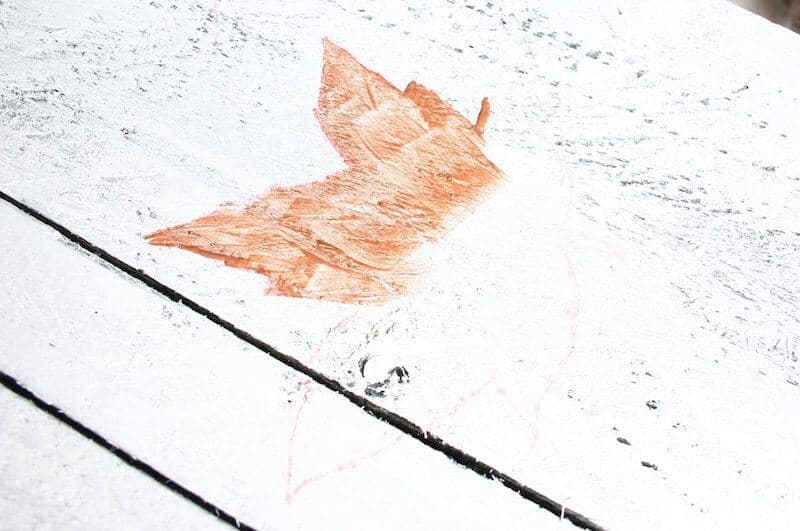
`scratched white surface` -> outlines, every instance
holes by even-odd
[[[118,528],[122,522],[137,523],[137,528],[204,529],[227,529],[220,521],[147,478],[54,419],[5,389],[0,389],[0,476],[0,509],[2,513],[1,529],[9,530],[36,529],[77,530]]]
[[[306,380],[187,309],[164,298],[66,243],[55,233],[3,202],[0,206],[0,270],[14,278],[0,287],[7,310],[0,321],[4,341],[0,346],[0,367],[36,394],[190,490],[258,529],[465,529],[486,530],[519,528],[562,529],[565,523],[494,482],[486,480],[359,410],[341,397]],[[47,460],[68,437],[83,439],[57,424],[0,431],[0,470],[9,472],[0,483],[0,515],[39,513],[42,527],[59,528],[63,515],[49,515],[78,502],[88,514],[92,503],[107,504],[96,512],[114,524],[106,527],[75,508],[91,528],[216,527],[217,520],[199,524],[197,515],[183,514],[167,503],[147,505],[149,501],[173,495],[172,505],[190,505],[87,441],[80,453],[89,468],[79,480],[55,469],[46,485],[37,488],[35,480],[46,478]],[[136,493],[121,501],[110,482],[121,481],[123,474],[135,475]],[[150,509],[150,516],[139,518],[135,511],[108,515],[116,503]],[[20,425],[14,409],[0,406],[0,425]],[[28,438],[33,451],[45,452],[41,462],[14,449]],[[22,517],[17,524],[3,516],[0,529],[31,528]],[[30,246],[18,254],[10,251],[9,243],[25,241]],[[26,497],[15,487],[18,483],[31,490]],[[35,267],[44,264],[58,264],[57,270]],[[28,460],[34,464],[30,470],[23,468]]]
[[[796,35],[723,2],[655,1],[441,2],[303,2],[85,3],[8,1],[1,8],[0,188],[53,217],[88,239],[205,305],[245,330],[363,393],[396,365],[408,369],[410,382],[391,381],[374,399],[504,471],[612,528],[740,525],[744,522],[784,524],[800,515],[800,432],[792,421],[800,404],[797,354],[800,349],[800,166],[796,149],[800,127],[798,96],[800,40]],[[484,94],[493,101],[486,152],[508,177],[501,190],[442,242],[419,253],[431,265],[424,291],[383,307],[350,306],[262,296],[265,279],[180,250],[147,247],[141,236],[153,230],[195,218],[225,201],[244,202],[274,185],[320,179],[342,165],[313,118],[324,34],[399,86],[415,78],[471,117]]]

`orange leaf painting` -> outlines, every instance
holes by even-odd
[[[489,103],[485,97],[474,125],[432,91],[413,81],[402,92],[379,74],[364,67],[344,49],[325,39],[321,85],[316,116],[325,135],[344,160],[346,168],[320,180],[292,187],[275,187],[247,207],[224,206],[215,212],[188,223],[161,230],[146,236],[150,244],[177,247],[224,261],[226,265],[253,270],[270,278],[267,294],[353,303],[385,302],[413,290],[422,269],[411,256],[425,242],[435,242],[473,210],[479,202],[499,184],[503,173],[482,153],[483,131],[489,115]]]

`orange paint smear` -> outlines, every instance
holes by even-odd
[[[421,269],[410,257],[423,243],[436,241],[472,210],[502,180],[502,173],[481,151],[483,131],[489,116],[489,102],[485,97],[476,124],[472,124],[432,91],[413,81],[402,92],[379,74],[364,67],[345,50],[325,39],[321,87],[316,116],[324,132],[347,166],[322,180],[297,186],[275,188],[244,209],[226,205],[208,216],[145,236],[151,244],[178,247],[224,261],[226,265],[253,270],[269,277],[268,295],[316,298],[347,303],[384,302],[413,290]]]

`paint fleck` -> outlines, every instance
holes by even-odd
[[[318,181],[292,187],[275,187],[248,207],[223,206],[214,213],[185,224],[152,233],[146,237],[151,244],[177,247],[225,262],[229,266],[255,270],[271,280],[266,292],[270,295],[315,298],[348,303],[384,302],[413,290],[422,269],[411,257],[422,244],[435,242],[476,207],[479,202],[498,185],[503,173],[481,152],[482,136],[491,108],[484,97],[476,124],[472,124],[432,91],[413,81],[402,92],[379,74],[364,67],[349,52],[325,39],[321,86],[316,114],[321,128],[345,162],[346,168]]]
[[[654,464],[646,461],[641,461],[641,465],[644,467],[652,469],[657,471],[658,469],[657,465]]]

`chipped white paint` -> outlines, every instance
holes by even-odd
[[[155,486],[154,482],[39,410],[26,401],[0,387],[0,474],[4,480],[0,484],[0,507],[3,529],[41,529],[78,530],[118,528],[122,522],[135,523],[137,528],[204,529],[228,529],[226,525],[166,489]]]
[[[343,398],[304,379],[184,307],[172,302],[65,242],[56,233],[2,202],[0,208],[0,270],[15,279],[0,286],[7,310],[2,319],[3,342],[0,346],[0,368],[13,374],[25,387],[192,491],[258,529],[482,529],[514,529],[520,522],[537,529],[562,529],[556,518],[494,482],[488,481],[357,409]],[[64,427],[35,421],[29,428],[19,427],[0,436],[0,470],[11,473],[0,482],[0,514],[21,513],[20,527],[28,527],[26,516],[40,511],[43,527],[57,526],[60,516],[47,517],[62,504],[115,503],[124,485],[103,492],[100,464],[105,461],[107,481],[121,480],[128,468],[94,444],[81,450],[82,461],[73,466],[86,468],[82,482],[58,472],[38,493],[32,482],[47,475],[35,466],[28,477],[22,467],[30,455],[14,450],[29,437],[33,451],[52,446],[80,446],[81,437]],[[172,529],[215,526],[216,519],[201,525],[189,510],[172,508],[162,497],[173,496],[172,505],[189,505],[144,475],[129,487],[143,490],[124,501],[132,512],[118,514],[116,525],[104,526],[76,508],[74,513],[96,527],[144,528],[176,518]],[[154,513],[140,520],[132,506],[139,504]],[[23,240],[29,246],[18,254],[8,245]],[[31,498],[19,495],[17,483],[31,489]],[[46,271],[35,264],[58,264],[58,271]],[[0,425],[14,427],[20,421],[3,418]],[[14,414],[16,407],[0,409],[0,415]],[[11,393],[0,387],[2,400]],[[110,518],[104,507],[97,516]]]
[[[329,2],[210,2],[174,7],[168,2],[128,4],[6,1],[3,7],[0,92],[0,187],[275,346],[419,423],[458,446],[610,527],[675,526],[781,526],[800,514],[800,434],[792,421],[800,404],[797,356],[800,349],[800,166],[797,153],[800,118],[797,36],[723,2],[614,1],[591,3],[570,0],[533,3]],[[487,154],[509,177],[503,188],[442,243],[419,254],[432,265],[424,293],[376,308],[263,297],[264,279],[182,251],[148,247],[141,235],[209,212],[223,201],[243,202],[274,185],[306,182],[342,167],[313,117],[324,34],[399,85],[411,78],[436,89],[464,113],[474,109],[483,94],[492,99],[493,114],[486,132]],[[377,386],[395,366],[407,369],[411,381]]]

